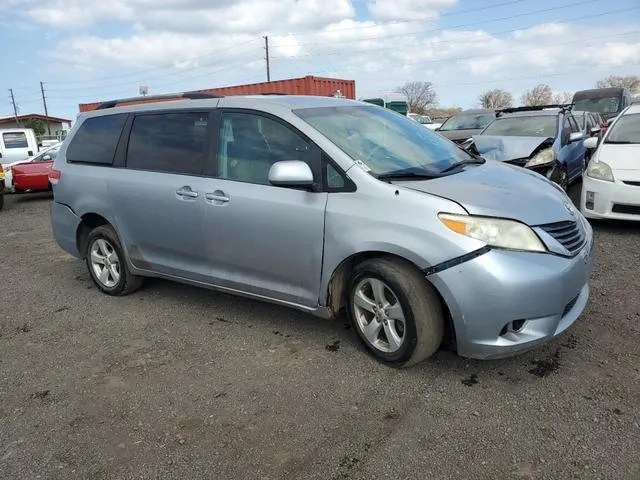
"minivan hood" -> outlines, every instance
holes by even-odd
[[[547,137],[512,136],[476,135],[472,137],[474,145],[480,155],[486,159],[500,161],[509,161],[522,158],[529,158],[534,151],[544,143],[554,140]]]
[[[449,199],[461,205],[471,214],[515,219],[532,226],[571,220],[576,220],[567,205],[568,198],[540,174],[512,165],[488,161],[480,166],[471,166],[459,173],[439,178],[420,181],[398,181],[393,184]]]

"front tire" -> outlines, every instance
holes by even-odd
[[[87,237],[85,256],[87,267],[94,283],[103,293],[114,296],[124,296],[137,290],[142,286],[143,278],[132,274],[127,266],[122,246],[114,229],[108,225],[103,225],[92,230]]]
[[[557,184],[566,192],[568,192],[569,186],[569,178],[567,169],[563,166],[557,168],[553,176],[552,181]]]
[[[363,262],[355,268],[349,285],[347,306],[354,327],[367,349],[378,359],[387,364],[398,367],[408,367],[424,360],[436,352],[442,341],[444,333],[444,318],[439,298],[433,287],[429,284],[420,272],[407,262],[393,258],[375,258]]]

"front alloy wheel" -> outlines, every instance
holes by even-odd
[[[356,320],[367,341],[374,347],[385,353],[392,353],[398,351],[404,342],[406,326],[404,313],[396,295],[390,287],[382,281],[375,278],[363,278],[356,287],[353,306]]]

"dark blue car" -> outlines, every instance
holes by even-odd
[[[581,178],[586,166],[586,149],[583,144],[584,134],[571,112],[571,105],[542,105],[502,109],[498,111],[496,119],[479,134],[474,136],[464,147],[485,158],[514,164],[538,172],[558,184],[566,191],[571,184]]]

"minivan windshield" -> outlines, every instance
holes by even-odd
[[[554,115],[526,116],[518,116],[498,118],[483,131],[481,135],[514,136],[547,137],[555,138],[557,126],[557,116]]]
[[[478,113],[476,114],[460,114],[452,116],[441,125],[439,129],[441,131],[468,130],[473,129],[478,130],[486,127],[495,118],[495,114],[491,113]]]
[[[445,171],[455,173],[450,169],[456,164],[472,161],[472,157],[453,143],[406,117],[382,107],[357,105],[351,106],[309,108],[294,110],[294,113],[326,137],[355,161],[368,167],[373,174],[380,176],[403,171],[436,175]]]
[[[640,144],[640,114],[630,114],[626,115],[623,115],[614,122],[609,131],[604,142],[607,144]]]
[[[574,100],[574,109],[584,111],[597,112],[607,114],[617,113],[619,110],[620,102],[620,98],[616,96],[609,96],[607,97],[585,98],[579,98]]]

